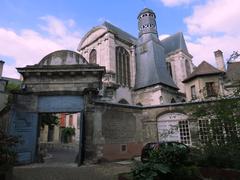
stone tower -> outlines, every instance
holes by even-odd
[[[166,65],[164,48],[162,44],[158,38],[157,28],[155,18],[156,18],[155,13],[151,10],[145,7],[138,16],[138,20],[139,38],[137,42],[136,51],[136,71],[135,90],[149,87],[158,84],[165,85],[174,89],[178,89],[167,70]]]

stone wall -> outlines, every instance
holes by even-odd
[[[124,105],[109,103],[99,102],[94,103],[96,104],[88,104],[85,114],[85,118],[86,152],[85,156],[87,160],[92,160],[96,162],[103,160],[112,161],[114,160],[129,159],[140,155],[142,148],[146,143],[160,141],[158,138],[157,119],[160,115],[171,112],[179,112],[188,115],[189,108],[191,104],[176,104],[164,106],[153,106],[145,107]],[[191,133],[191,140],[193,141],[192,145],[195,145],[198,140],[198,136],[197,131],[198,129],[196,120],[189,120],[189,125]]]
[[[110,160],[128,159],[140,154],[143,145],[144,131],[142,120],[141,111],[138,107],[129,106],[125,105],[115,105],[108,103],[98,103],[94,105],[89,105],[86,111],[85,121],[86,139],[86,159],[92,159],[96,161],[101,160],[105,160],[112,161]]]

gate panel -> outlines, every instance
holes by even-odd
[[[10,134],[19,137],[20,143],[17,144],[16,149],[17,155],[17,159],[18,163],[23,164],[34,162],[35,158],[36,151],[37,135],[38,117],[37,113],[25,112],[18,112],[14,111],[11,117],[11,119],[10,124],[11,122],[10,130]]]
[[[38,100],[38,111],[41,112],[79,112],[84,109],[84,104],[83,97],[81,96],[40,96]]]

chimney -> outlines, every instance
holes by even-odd
[[[220,50],[218,50],[214,52],[216,63],[218,69],[222,71],[226,71],[224,63],[223,54],[224,53]]]
[[[1,60],[0,61],[0,78],[2,78],[3,66],[5,62]]]

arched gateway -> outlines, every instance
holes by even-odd
[[[18,162],[22,164],[31,163],[36,161],[37,157],[39,133],[38,129],[39,125],[39,118],[40,113],[61,113],[59,112],[71,113],[80,112],[81,116],[79,124],[80,124],[79,145],[79,154],[82,155],[83,147],[83,112],[85,105],[84,97],[90,92],[95,91],[99,88],[101,88],[101,82],[102,76],[105,72],[105,68],[94,64],[88,64],[86,60],[79,54],[75,52],[67,50],[63,50],[59,51],[56,51],[44,57],[38,64],[21,68],[17,68],[19,73],[23,76],[23,89],[14,96],[14,104],[12,107],[10,122],[10,133],[19,137],[21,141],[16,148],[18,155]],[[82,156],[78,156],[79,164],[83,161]]]

